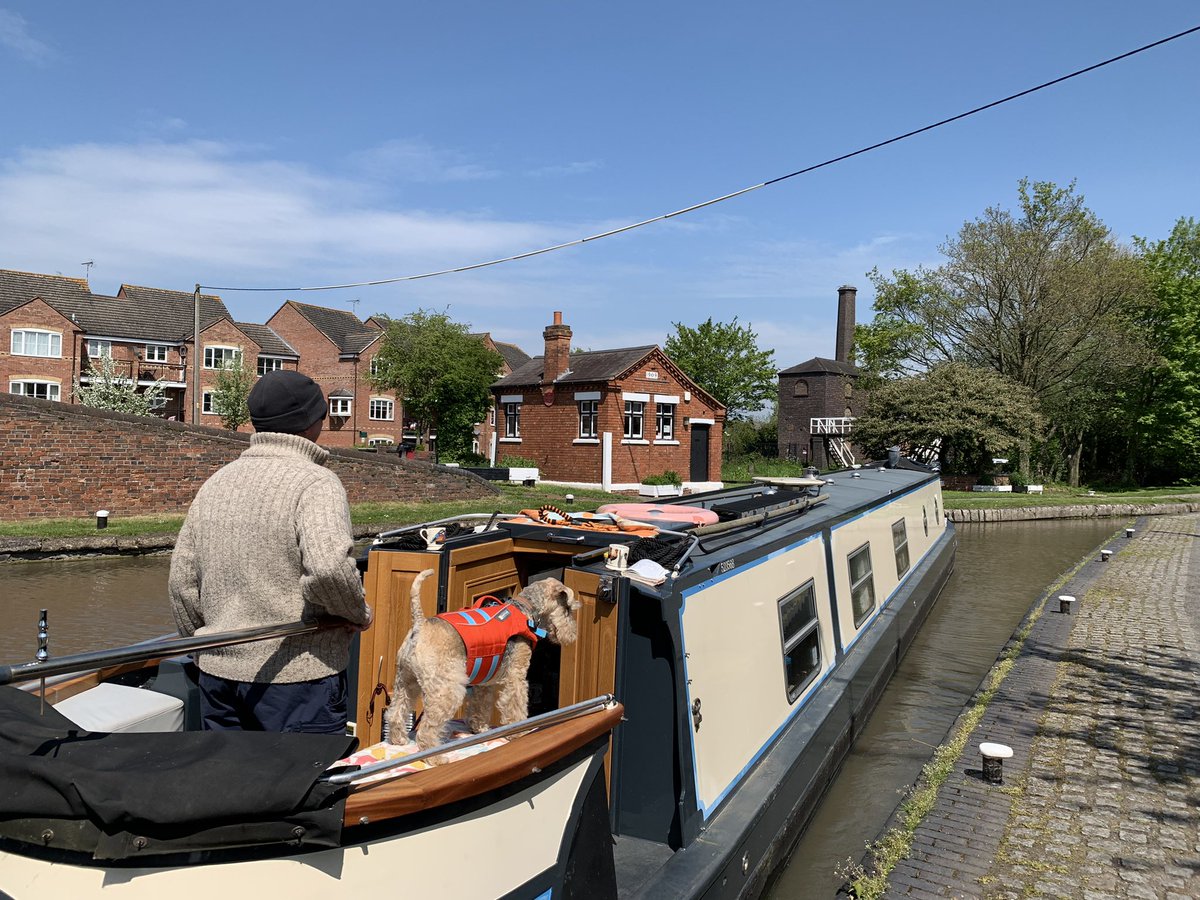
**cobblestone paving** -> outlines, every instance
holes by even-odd
[[[1117,551],[1109,563],[1089,562],[1062,591],[1080,596],[1076,615],[1061,615],[1053,599],[1037,622],[1013,668],[969,742],[956,772],[943,784],[936,807],[916,831],[911,855],[892,872],[888,897],[974,897],[1165,898],[1171,900],[1200,897],[1200,540],[1200,515],[1140,519],[1134,539],[1117,538],[1107,544]],[[978,744],[988,739],[1010,745],[1015,755],[1005,763],[1005,786],[986,785],[979,776]]]

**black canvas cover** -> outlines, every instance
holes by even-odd
[[[118,859],[223,848],[273,845],[279,848],[336,846],[340,838],[345,791],[317,781],[330,764],[350,753],[356,743],[352,737],[254,732],[111,734],[85,732],[28,692],[0,686],[0,837],[46,848],[89,852],[97,859]]]

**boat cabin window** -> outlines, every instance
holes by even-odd
[[[935,494],[934,500],[935,516],[935,520],[940,520],[941,515],[938,498]]]
[[[897,575],[897,579],[902,578],[909,569],[910,565],[906,524],[905,519],[901,519],[892,524],[892,529]]]
[[[848,564],[851,587],[851,600],[855,626],[859,627],[875,607],[875,595],[869,542],[848,555]]]
[[[923,523],[925,536],[928,537],[929,533],[929,520],[927,510],[923,505],[922,509],[923,517]]]
[[[814,580],[810,581],[778,602],[782,641],[784,672],[789,702],[794,702],[814,678],[821,668],[819,633],[816,609]]]

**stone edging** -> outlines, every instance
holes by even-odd
[[[1088,518],[1110,518],[1181,514],[1200,512],[1200,502],[1165,502],[1149,504],[1117,503],[1062,506],[1040,506],[1017,508],[989,509],[946,509],[946,515],[954,524]]]

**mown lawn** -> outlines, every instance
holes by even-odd
[[[512,513],[549,504],[568,510],[590,511],[607,502],[629,501],[634,498],[627,494],[612,494],[597,490],[575,489],[545,485],[530,486],[498,484],[501,492],[494,497],[482,500],[414,503],[364,503],[351,505],[353,525],[384,530],[480,511]],[[65,538],[98,535],[95,517],[82,518],[25,520],[17,522],[0,522],[0,537]],[[182,524],[184,516],[122,516],[113,513],[103,534],[117,536],[134,536],[177,533]],[[573,494],[574,502],[567,503],[566,494]]]
[[[947,509],[986,509],[1076,505],[1090,505],[1114,503],[1143,503],[1180,502],[1200,498],[1200,486],[1183,486],[1134,490],[1115,490],[1109,491],[1046,485],[1044,494],[944,491],[944,504]]]

